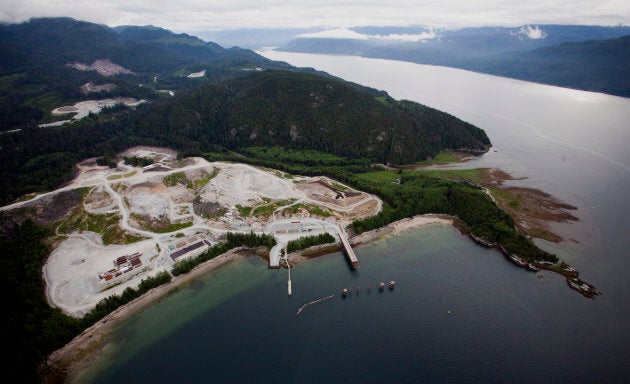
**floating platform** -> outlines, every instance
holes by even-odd
[[[315,300],[314,300],[305,304],[299,308],[298,309],[295,316],[300,315],[300,314],[306,307],[328,300],[334,297],[336,295],[332,295]]]

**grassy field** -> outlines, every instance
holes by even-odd
[[[61,234],[69,234],[78,231],[88,231],[100,234],[104,245],[119,244],[128,244],[146,239],[144,237],[134,236],[125,231],[119,226],[120,218],[119,214],[111,214],[105,215],[91,214],[86,212],[81,208],[77,207],[66,220],[60,223],[57,227],[57,232]]]
[[[140,227],[144,230],[149,231],[156,233],[169,233],[192,226],[194,224],[191,222],[177,223],[172,223],[167,217],[153,218],[145,216],[140,215],[136,213],[132,213],[131,218],[137,222]]]
[[[197,179],[193,181],[193,189],[198,190],[204,186],[215,177],[219,174],[219,169],[215,168],[216,169],[213,169],[212,173],[201,178],[202,179]]]
[[[300,203],[300,204],[293,205],[282,210],[282,213],[285,214],[293,215],[298,213],[299,209],[304,209],[309,212],[311,216],[325,217],[329,217],[333,214],[327,209],[322,209],[321,207],[313,205]]]
[[[357,174],[355,176],[357,179],[373,183],[382,183],[387,182],[394,183],[400,178],[400,174],[395,171],[376,171],[372,172],[369,172]]]
[[[251,212],[254,207],[242,206],[238,204],[237,203],[236,207],[241,217],[249,217],[251,213]]]
[[[469,170],[429,170],[407,171],[405,172],[415,172],[431,177],[444,179],[454,181],[465,181],[475,183],[483,183],[484,169],[471,169]]]
[[[137,174],[137,171],[134,170],[126,174],[120,175],[114,175],[108,176],[107,180],[117,180],[131,177]]]
[[[280,207],[292,204],[297,200],[294,199],[290,199],[286,200],[281,200],[273,202],[273,203],[256,207],[251,211],[251,216],[260,216],[265,218],[269,218],[273,213],[277,209]]]
[[[163,180],[164,185],[171,187],[176,185],[180,183],[187,186],[192,184],[191,183],[187,178],[183,172],[177,172],[172,174],[171,174],[164,177]]]

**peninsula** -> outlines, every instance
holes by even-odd
[[[507,245],[490,241],[474,233],[464,220],[465,215],[439,212],[400,219],[369,231],[364,229],[386,212],[381,198],[324,176],[308,177],[239,163],[209,162],[202,158],[178,158],[176,152],[165,148],[134,147],[121,154],[115,168],[97,164],[97,159],[88,159],[78,165],[78,174],[68,185],[51,192],[29,197],[1,209],[18,221],[32,220],[51,229],[52,236],[47,242],[54,248],[43,267],[47,301],[73,318],[82,318],[82,323],[89,326],[72,342],[49,357],[48,366],[55,374],[72,375],[91,361],[107,339],[107,333],[118,323],[147,305],[215,268],[253,251],[268,259],[270,267],[279,267],[281,253],[291,241],[330,233],[337,245],[316,246],[290,253],[286,260],[293,266],[311,257],[340,250],[339,228],[349,227],[351,235],[350,243],[355,246],[426,224],[453,224],[483,246],[496,246],[512,261],[533,271],[545,269],[565,275],[570,287],[589,297],[597,293],[593,287],[577,279],[578,272],[562,262],[528,258],[508,252]],[[359,175],[363,179],[353,179],[353,185],[362,180],[377,180],[400,188],[404,174],[423,171],[393,171],[381,170]],[[251,238],[230,238],[240,233]],[[479,196],[493,202],[482,190]],[[430,192],[426,186],[418,191]]]

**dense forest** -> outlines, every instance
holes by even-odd
[[[286,252],[289,253],[295,252],[301,250],[317,245],[332,243],[334,243],[336,240],[332,235],[326,232],[322,234],[311,236],[304,236],[299,238],[295,240],[292,240],[287,243]]]
[[[137,122],[137,132],[144,136],[167,141],[174,133],[196,143],[201,150],[207,150],[211,144],[233,149],[252,146],[281,146],[302,149],[314,149],[346,157],[370,159],[377,162],[408,163],[432,157],[444,149],[459,149],[483,153],[490,142],[483,131],[448,114],[409,101],[399,102],[382,93],[378,96],[336,79],[326,78],[313,74],[282,71],[265,71],[218,84],[208,85],[192,92],[166,107],[144,117]]]

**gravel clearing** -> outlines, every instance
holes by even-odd
[[[28,200],[0,208],[5,211],[53,200],[62,194],[72,193],[79,188],[90,187],[91,191],[82,199],[78,199],[72,204],[82,204],[85,211],[93,215],[118,214],[120,230],[132,236],[146,239],[131,244],[103,245],[101,234],[85,231],[76,231],[65,237],[59,237],[54,241],[55,247],[43,268],[48,301],[69,315],[80,316],[91,310],[99,301],[111,295],[120,294],[127,287],[137,287],[141,280],[163,270],[170,270],[174,263],[171,254],[179,251],[192,241],[202,241],[212,245],[228,231],[240,232],[263,231],[274,234],[282,243],[304,234],[295,228],[297,218],[303,223],[310,223],[312,232],[326,226],[335,229],[335,218],[347,223],[358,214],[375,214],[380,210],[381,202],[376,196],[358,192],[347,198],[337,199],[318,184],[311,184],[315,190],[304,189],[304,183],[319,183],[321,178],[300,178],[300,184],[281,177],[282,173],[234,163],[209,163],[200,157],[177,160],[175,151],[162,148],[134,147],[119,156],[152,158],[156,163],[143,168],[129,166],[120,161],[115,169],[99,166],[90,158],[76,165],[79,171],[75,179],[62,188],[52,192],[37,195]],[[333,211],[334,216],[326,219],[311,217],[309,211],[302,209],[294,218],[273,214],[268,216],[242,217],[236,205],[252,207],[268,207],[276,213],[293,204],[315,205]],[[133,213],[151,221],[159,221],[167,218],[173,223],[190,223],[188,227],[180,229],[175,225],[170,233],[157,233],[140,228],[131,217]],[[114,265],[119,257],[140,253],[141,265]],[[162,180],[180,172],[186,175],[186,183],[167,187]],[[182,258],[194,257],[206,247],[183,253]],[[195,213],[195,206],[203,212]]]

